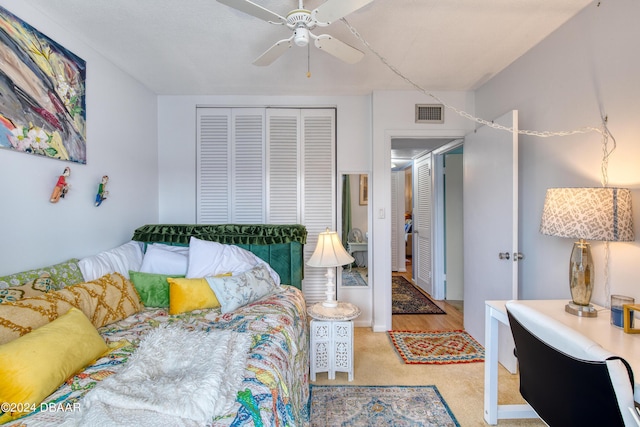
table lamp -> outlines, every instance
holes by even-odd
[[[326,231],[319,234],[317,245],[313,254],[306,264],[312,267],[327,267],[327,290],[325,292],[327,299],[321,304],[326,307],[337,307],[337,302],[335,299],[335,267],[352,263],[355,259],[346,252],[336,231],[330,231],[327,227]]]
[[[598,313],[590,303],[595,278],[593,261],[589,243],[585,240],[612,241],[634,241],[630,190],[618,188],[601,187],[599,188],[551,188],[547,190],[540,228],[541,234],[578,239],[573,246],[569,267],[570,290],[572,299],[565,307],[566,311],[577,316],[596,317]]]

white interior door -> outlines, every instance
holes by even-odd
[[[415,282],[421,288],[430,295],[434,295],[433,283],[432,240],[432,160],[431,153],[415,160],[413,177],[414,183],[414,199],[413,222],[414,237],[413,242],[414,247],[413,254],[413,259],[415,264],[414,273]]]
[[[511,111],[493,122],[514,129],[514,133],[483,126],[465,137],[463,163],[464,194],[463,200],[464,248],[464,325],[466,330],[484,346],[484,327],[485,301],[517,299],[518,287],[518,262],[514,262],[518,249],[518,156],[517,111]],[[503,364],[507,369],[515,371],[515,360],[506,349]],[[501,340],[510,341],[511,335],[507,327],[505,331],[500,331]],[[512,345],[499,346],[512,349]]]
[[[405,173],[402,169],[401,171],[393,171],[391,175],[391,193],[392,197],[391,212],[391,222],[392,226],[391,235],[392,252],[391,256],[392,262],[392,271],[402,272],[406,272],[406,264],[405,231],[404,227],[405,223]]]

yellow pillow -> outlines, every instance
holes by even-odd
[[[194,278],[190,279],[184,278],[167,278],[169,285],[170,296],[169,301],[169,314],[178,314],[187,312],[198,309],[213,308],[221,307],[215,294],[207,282],[205,278]]]
[[[4,413],[0,417],[0,424],[22,416],[37,408],[40,403],[60,386],[68,378],[82,369],[107,351],[107,346],[96,329],[82,311],[72,307],[68,312],[55,320],[27,334],[0,346],[0,402],[21,404],[23,412]]]

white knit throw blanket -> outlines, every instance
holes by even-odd
[[[207,424],[214,417],[231,411],[242,382],[247,356],[251,343],[251,335],[229,331],[188,331],[176,326],[160,326],[144,337],[136,351],[119,372],[105,379],[83,398],[80,410],[71,414],[62,426],[133,426],[138,427],[163,425],[182,426],[193,426]]]

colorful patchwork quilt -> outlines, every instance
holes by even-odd
[[[260,300],[240,308],[234,312],[222,314],[219,309],[198,310],[178,315],[169,315],[167,309],[146,309],[123,320],[100,328],[99,332],[113,350],[83,371],[70,378],[55,392],[42,403],[34,413],[8,424],[14,427],[26,427],[49,426],[61,424],[71,411],[77,410],[83,397],[88,393],[102,380],[118,372],[136,350],[141,338],[151,330],[161,325],[179,323],[184,329],[197,331],[230,330],[252,334],[252,343],[248,356],[241,387],[238,391],[233,411],[213,419],[206,425],[215,427],[230,426],[302,426],[308,423],[309,374],[308,341],[308,327],[305,303],[301,291],[291,286],[282,285],[281,289]]]

